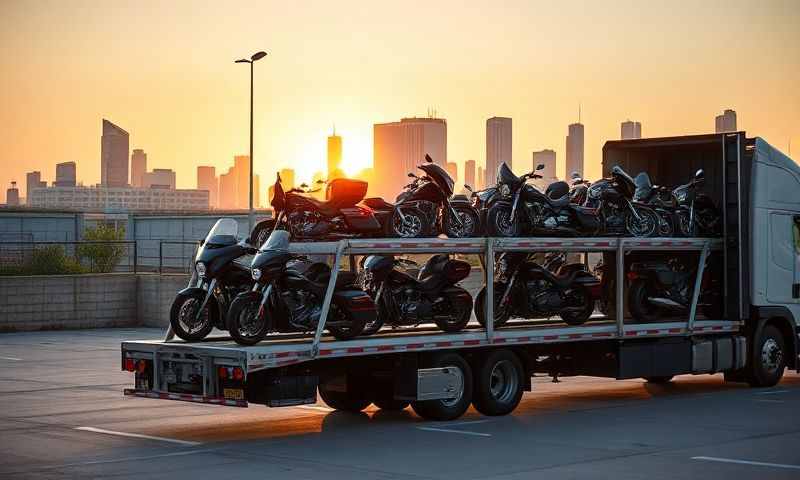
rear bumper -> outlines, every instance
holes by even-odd
[[[227,399],[220,397],[211,397],[200,395],[189,394],[167,393],[152,391],[129,389],[124,389],[124,396],[132,396],[148,398],[174,400],[227,406],[240,407],[245,408],[249,406],[247,400],[237,400]]]

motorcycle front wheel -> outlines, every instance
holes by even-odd
[[[494,286],[494,309],[493,313],[494,317],[494,328],[502,327],[510,319],[510,305],[506,305],[501,308],[500,303],[505,291],[506,285],[497,283]],[[485,328],[487,324],[486,319],[486,287],[484,286],[476,296],[474,309],[477,321]]]
[[[642,323],[651,322],[656,320],[660,317],[660,312],[658,307],[649,302],[650,293],[647,282],[643,280],[635,280],[630,288],[629,295],[629,309],[633,318]]]
[[[520,233],[520,227],[519,223],[511,220],[511,207],[504,205],[494,205],[489,210],[487,216],[487,232],[490,236],[501,237],[517,237]]]
[[[229,332],[234,341],[238,344],[247,346],[256,344],[265,338],[268,332],[268,322],[267,318],[270,313],[266,310],[259,315],[261,297],[257,295],[246,294],[237,296],[231,304],[227,317],[227,324]]]
[[[215,322],[214,314],[211,310],[212,305],[210,300],[198,317],[198,311],[204,300],[206,293],[203,289],[197,289],[185,294],[179,294],[174,300],[170,310],[170,322],[173,332],[180,338],[188,342],[199,341],[206,337],[212,330]]]
[[[577,311],[564,311],[559,314],[566,324],[573,326],[581,325],[587,321],[591,316],[594,310],[595,303],[589,291],[586,287],[581,286],[571,290],[573,293],[580,297],[579,300],[581,304],[581,310]]]
[[[465,238],[479,236],[479,224],[480,222],[478,214],[471,208],[467,207],[455,207],[454,209],[459,221],[457,221],[453,218],[452,214],[448,214],[445,224],[445,232],[449,238]]]
[[[461,330],[466,326],[470,319],[473,305],[472,299],[466,291],[452,291],[446,293],[449,305],[448,315],[436,318],[435,322],[439,329],[445,332],[456,332]]]
[[[638,205],[635,205],[634,208],[638,216],[638,218],[630,211],[626,213],[625,221],[626,231],[634,237],[642,238],[655,236],[658,230],[659,224],[659,218],[655,211],[649,208]]]
[[[414,207],[399,207],[393,212],[388,224],[388,232],[390,237],[405,238],[419,238],[423,236],[428,229],[427,219],[423,212]]]
[[[360,316],[356,316],[335,304],[331,302],[328,318],[326,321],[326,329],[338,340],[350,340],[362,334],[365,328],[366,322],[364,318]]]

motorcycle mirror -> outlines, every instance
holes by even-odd
[[[464,188],[469,191],[472,192],[473,192],[473,190],[471,186],[467,184],[464,184]]]
[[[433,161],[429,154],[426,154],[425,157],[426,162],[431,163],[433,163]]]
[[[305,183],[301,183],[300,187],[306,189],[304,188],[308,188],[308,185]]]
[[[704,170],[702,169],[700,169],[696,171],[695,176],[695,180],[700,181],[704,180]]]
[[[413,173],[409,173],[406,175],[410,178],[416,178],[416,175]]]
[[[546,167],[545,166],[544,164],[540,164],[538,165],[537,165],[535,170],[538,171],[538,170],[542,170]]]

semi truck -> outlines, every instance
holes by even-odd
[[[381,409],[402,409],[410,405],[423,419],[450,420],[461,416],[471,404],[486,416],[512,413],[525,391],[531,391],[533,375],[569,376],[582,375],[622,379],[643,378],[650,382],[668,382],[674,375],[723,373],[726,381],[747,383],[756,388],[778,384],[786,368],[797,369],[800,308],[800,167],[761,138],[748,138],[744,132],[728,133],[606,142],[602,151],[604,176],[617,164],[629,172],[645,171],[661,184],[678,185],[703,168],[707,179],[706,191],[720,208],[723,222],[720,238],[645,238],[601,237],[583,238],[357,239],[315,243],[292,243],[291,250],[297,254],[331,255],[333,267],[317,330],[307,335],[274,335],[254,346],[241,346],[224,337],[189,344],[172,338],[121,342],[121,367],[133,374],[133,386],[124,390],[124,395],[244,407],[257,404],[273,407],[315,403],[318,397],[334,410],[359,411],[372,404]],[[371,336],[339,341],[322,334],[337,275],[347,258],[370,254],[423,254],[446,253],[480,257],[488,298],[493,298],[494,256],[506,252],[568,252],[587,258],[590,251],[603,255],[606,312],[581,325],[568,325],[555,318],[527,321],[512,320],[499,329],[489,321],[451,334],[424,327],[385,330]],[[690,309],[646,323],[636,320],[626,308],[632,278],[630,265],[648,259],[678,256],[696,264]],[[711,257],[724,267],[715,272],[723,303],[713,319],[697,307],[704,270]],[[486,318],[493,318],[493,302],[485,302]]]

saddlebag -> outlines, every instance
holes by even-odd
[[[356,207],[342,208],[340,209],[348,226],[352,229],[359,232],[368,231],[377,231],[381,229],[381,225],[371,210],[365,207],[354,206]]]

